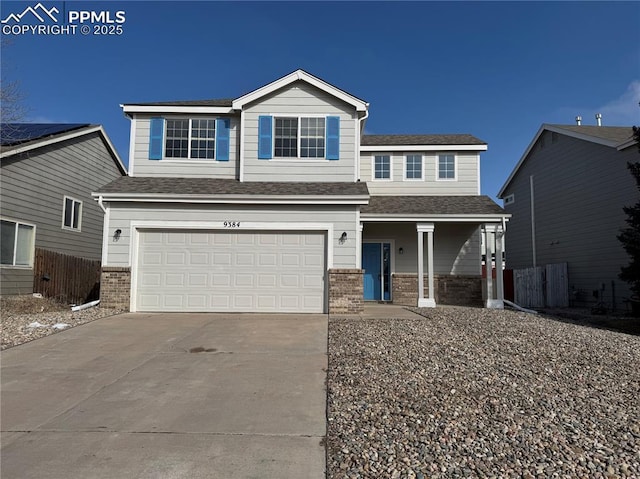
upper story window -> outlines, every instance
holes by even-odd
[[[318,117],[293,115],[281,116],[260,115],[258,119],[258,159],[267,160],[274,158],[315,159],[339,160],[340,154],[340,116],[334,116]]]
[[[422,170],[422,155],[418,154],[411,154],[406,156],[405,171],[405,179],[422,179],[423,175]]]
[[[149,151],[148,160],[164,160],[185,159],[229,161],[231,148],[231,118],[174,118],[152,117],[150,121]]]
[[[2,219],[0,222],[0,264],[7,266],[33,266],[33,258],[35,234],[35,226],[18,222]]]
[[[514,194],[507,195],[509,196],[504,197],[504,204],[505,206],[513,204],[515,202],[515,198]]]
[[[70,197],[65,196],[63,200],[63,209],[62,228],[67,229],[80,231],[81,227],[82,202]]]
[[[438,159],[437,180],[456,180],[456,169],[455,154],[438,154]]]
[[[215,159],[215,143],[216,121],[212,119],[166,119],[165,158]]]
[[[375,155],[374,158],[373,167],[374,179],[391,179],[391,159],[390,155]]]
[[[275,117],[274,154],[275,157],[295,158],[295,157],[306,158],[325,158],[325,118],[293,117]]]

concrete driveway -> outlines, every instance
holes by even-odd
[[[326,315],[126,314],[103,319],[4,351],[1,355],[1,478],[280,478],[325,478],[327,319]]]

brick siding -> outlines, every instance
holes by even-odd
[[[359,314],[363,312],[364,308],[363,270],[359,269],[329,269],[329,314]]]
[[[102,267],[100,294],[101,307],[119,309],[128,311],[130,306],[131,270],[127,267]]]
[[[434,292],[436,304],[451,305],[474,306],[482,306],[483,302],[482,297],[482,278],[478,276],[444,275],[434,275]],[[418,278],[417,274],[405,273],[397,273],[393,275],[392,283],[393,303],[396,304],[410,306],[416,306],[418,298]],[[428,276],[424,275],[424,298],[428,297]]]

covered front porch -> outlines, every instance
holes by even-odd
[[[504,299],[502,275],[483,274],[482,258],[497,258],[498,268],[501,264],[507,216],[501,208],[487,197],[435,197],[372,197],[369,205],[361,212],[358,238],[360,245],[358,262],[363,272],[364,301],[382,301],[409,306],[434,307],[438,304],[483,306],[491,308],[502,308]],[[424,213],[412,212],[419,207]],[[433,212],[437,207],[440,213]]]

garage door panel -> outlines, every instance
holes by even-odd
[[[292,232],[164,231],[141,231],[139,241],[138,267],[136,293],[136,308],[141,311],[239,311],[306,312],[324,312],[325,234],[310,232]]]

